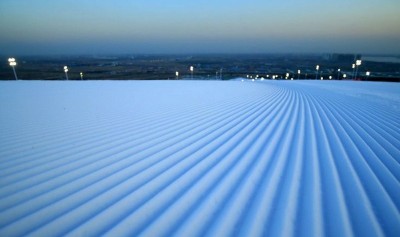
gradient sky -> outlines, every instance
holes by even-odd
[[[228,0],[74,0],[0,0],[0,54],[96,54],[119,53],[328,53],[332,52],[345,53],[389,53],[400,54],[400,0]]]

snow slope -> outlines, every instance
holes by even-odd
[[[0,236],[100,236],[263,236],[400,236],[400,84],[392,83],[322,81],[274,81],[252,82],[230,81],[60,81],[56,82],[34,81],[0,82]]]

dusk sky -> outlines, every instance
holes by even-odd
[[[14,55],[45,54],[168,53],[353,53],[363,53],[400,54],[400,0],[336,0],[332,1],[314,0],[129,0],[106,1],[80,0],[0,0],[0,54]]]

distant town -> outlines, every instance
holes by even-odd
[[[235,78],[264,79],[291,79],[295,80],[303,79],[389,81],[400,82],[400,56],[384,56],[345,54],[249,54],[233,55],[213,54],[211,55],[143,55],[89,56],[23,56],[11,58],[6,56],[1,56],[0,73],[0,80],[124,80],[174,80],[187,79],[210,80],[227,80]]]

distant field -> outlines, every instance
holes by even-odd
[[[80,236],[229,236],[400,236],[400,83],[341,81],[239,81],[0,81],[0,236],[57,236],[61,235]]]
[[[270,78],[275,75],[277,79],[284,79],[288,72],[289,78],[300,79],[319,79],[323,76],[326,80],[330,77],[335,80],[352,79],[367,81],[383,81],[400,82],[400,62],[392,61],[397,57],[366,57],[362,64],[358,69],[357,76],[352,68],[354,59],[362,55],[320,54],[245,54],[238,55],[224,54],[203,55],[142,55],[94,56],[24,56],[16,58],[17,62],[16,70],[19,78],[23,80],[66,80],[64,65],[69,67],[68,75],[70,80],[81,80],[80,72],[83,73],[83,80],[157,80],[191,78],[190,66],[194,66],[193,78],[209,80],[218,79],[224,80],[246,76]],[[14,80],[13,69],[6,63],[0,64],[0,80]],[[0,54],[0,59],[7,63],[7,58],[2,58]],[[316,64],[320,67],[317,75]],[[370,76],[366,76],[366,71],[370,71]],[[176,72],[180,74],[176,78]],[[297,70],[301,71],[300,76]]]

